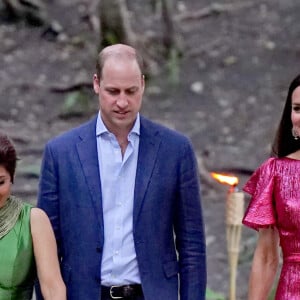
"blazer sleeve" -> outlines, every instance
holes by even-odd
[[[58,180],[58,176],[54,158],[50,143],[46,144],[42,160],[41,171],[39,183],[38,198],[37,206],[42,209],[46,212],[49,218],[53,228],[57,243],[58,249],[58,254],[60,258],[60,234],[59,230],[60,226],[59,222],[59,217],[58,190],[58,186],[57,184]]]
[[[176,239],[176,245],[179,256],[180,276],[180,299],[185,300],[198,300],[205,299],[206,282],[207,278],[206,261],[206,249],[203,218],[201,205],[199,175],[197,161],[190,140],[186,144],[182,159],[180,161],[179,192],[177,204],[175,229]]]

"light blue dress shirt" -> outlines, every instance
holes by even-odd
[[[122,158],[121,149],[114,134],[108,131],[102,120],[99,111],[96,128],[98,157],[101,181],[105,240],[104,244],[101,271],[101,284],[105,286],[141,283],[133,238],[133,212],[134,190],[139,146],[140,124],[140,116],[138,115],[134,125],[128,136],[129,143]]]

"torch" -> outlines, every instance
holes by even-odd
[[[237,269],[239,254],[239,247],[241,238],[242,220],[244,213],[244,193],[238,190],[237,186],[238,182],[238,177],[226,175],[212,172],[211,176],[219,182],[229,185],[230,187],[227,194],[225,212],[226,232],[227,248],[229,268],[230,275],[229,290],[229,300],[236,300],[236,281]]]

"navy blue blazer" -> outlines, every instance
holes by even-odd
[[[179,294],[181,300],[204,300],[206,284],[206,262],[204,228],[201,209],[199,186],[199,176],[195,156],[189,139],[174,131],[152,122],[141,116],[139,151],[134,196],[133,223],[133,232],[135,247],[142,286],[146,300],[177,300]],[[92,120],[53,139],[46,144],[43,159],[39,187],[38,204],[49,216],[56,236],[63,278],[67,287],[68,300],[100,300],[101,278],[101,263],[104,235],[101,190],[96,141],[96,117]]]

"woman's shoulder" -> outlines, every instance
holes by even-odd
[[[297,174],[299,173],[300,169],[300,160],[289,156],[284,157],[276,158],[269,159],[269,163],[266,163],[265,169],[271,168],[269,169],[272,170],[272,174],[278,176],[283,176],[281,175],[288,176],[298,176]]]
[[[44,228],[51,225],[48,217],[46,213],[41,209],[36,207],[32,207],[30,212],[31,226],[34,228]]]
[[[265,173],[272,174],[274,170],[276,167],[277,161],[278,163],[278,158],[274,157],[271,157],[262,162],[254,172],[254,174],[258,174]]]
[[[277,158],[273,157],[271,157],[266,160],[255,170],[246,183],[243,188],[244,191],[252,195],[259,189],[263,188],[263,189],[267,186],[271,186],[270,184],[273,180],[275,174],[276,176],[276,168]]]
[[[31,218],[37,221],[42,221],[48,218],[46,214],[42,209],[35,207],[31,207]]]
[[[33,222],[39,224],[37,223],[41,223],[48,222],[48,217],[46,213],[41,209],[36,207],[31,203],[24,201],[20,200],[20,199],[15,197],[11,197],[13,201],[19,205],[21,214],[24,216],[30,216],[31,223]]]
[[[26,215],[29,216],[31,215],[31,211],[34,207],[34,205],[28,202],[18,199],[16,199],[20,204],[22,208],[21,207],[21,212],[24,217]]]
[[[35,207],[34,206],[34,205],[28,202],[27,202],[20,200],[18,200],[22,202],[23,209],[24,208],[30,210]]]
[[[264,161],[259,168],[260,171],[264,173],[267,172],[274,175],[278,175],[284,173],[284,174],[293,172],[300,169],[300,160],[290,157],[271,157]]]

